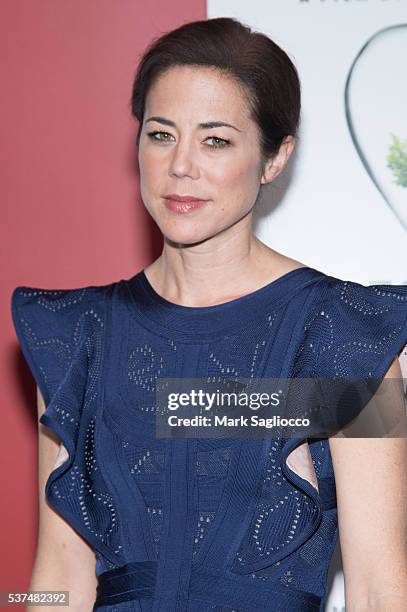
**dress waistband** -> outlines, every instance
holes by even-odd
[[[103,572],[98,577],[98,582],[96,590],[96,599],[93,608],[94,612],[99,606],[116,604],[121,602],[144,598],[152,597],[154,593],[157,569],[157,561],[139,561],[137,562],[130,562],[117,568]]]
[[[192,571],[187,598],[187,612],[198,612],[205,605],[217,606],[217,610],[221,611],[241,609],[252,611],[270,610],[270,604],[274,605],[276,610],[310,612],[320,611],[321,598],[317,595],[275,583],[269,585],[257,580],[251,584],[250,576],[243,580],[241,576],[214,575],[204,569],[196,569]],[[97,596],[93,608],[94,612],[101,606],[117,604],[121,602],[153,597],[156,583],[157,561],[141,561],[129,563],[114,569],[102,573],[98,575]]]

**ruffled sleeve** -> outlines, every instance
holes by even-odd
[[[11,299],[12,320],[21,349],[44,399],[46,410],[39,420],[42,424],[52,429],[62,441],[72,459],[74,454],[85,397],[89,372],[87,340],[91,336],[94,325],[91,320],[93,313],[90,302],[91,288],[51,290],[22,286],[14,288]],[[100,319],[99,324],[104,325]]]
[[[62,442],[60,453],[45,485],[45,494],[51,505],[105,558],[111,562],[120,564],[123,560],[120,524],[117,519],[117,503],[103,474],[96,456],[96,439],[102,424],[103,369],[106,340],[106,320],[115,284],[100,286],[92,286],[76,289],[50,290],[23,286],[15,287],[11,299],[12,319],[21,348],[35,380],[44,398],[46,408],[40,419],[41,423],[56,433]],[[63,455],[66,450],[68,455],[63,461]]]
[[[305,527],[298,531],[291,553],[305,544],[302,555],[314,558],[315,550],[321,550],[321,543],[332,551],[337,537],[337,530],[333,533],[337,520],[335,475],[327,436],[341,428],[360,412],[375,392],[395,357],[404,355],[407,347],[407,285],[366,285],[325,275],[317,286],[304,318],[289,377],[316,381],[315,389],[323,390],[321,394],[310,394],[309,398],[299,397],[298,404],[299,415],[311,416],[312,432],[320,435],[291,437],[284,441],[281,458],[281,470],[297,489],[306,493],[313,501],[312,512]],[[300,448],[303,441],[308,442],[318,482],[319,491],[294,470],[290,452]],[[354,380],[362,382],[356,389],[361,395],[355,395]],[[306,386],[298,388],[306,390],[315,388]]]

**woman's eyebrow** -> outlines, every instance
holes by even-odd
[[[199,129],[210,129],[218,127],[229,127],[237,131],[241,132],[242,130],[231,124],[225,122],[219,121],[208,121],[210,122],[199,123],[198,126]],[[175,122],[158,116],[152,116],[147,119],[146,122],[147,123],[151,121],[155,121],[172,127],[176,127]]]

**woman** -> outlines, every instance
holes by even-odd
[[[327,571],[340,528],[346,592],[346,611],[407,609],[405,439],[342,439],[338,437],[281,437],[159,438],[155,433],[157,381],[174,378],[212,380],[247,378],[402,377],[398,357],[407,341],[406,286],[364,285],[331,277],[271,249],[253,235],[251,216],[262,185],[271,183],[284,168],[294,148],[300,113],[300,86],[296,70],[285,52],[269,39],[232,19],[222,18],[186,24],[155,41],[142,57],[133,87],[132,114],[140,121],[137,140],[142,201],[165,237],[161,257],[132,277],[106,285],[59,290],[17,287],[12,298],[13,318],[18,338],[38,385],[40,422],[57,438],[40,433],[40,485],[51,505],[41,498],[39,545],[30,589],[69,589],[72,609],[101,611],[208,612],[302,611],[325,610]]]

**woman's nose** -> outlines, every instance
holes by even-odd
[[[198,175],[198,169],[197,164],[192,146],[188,146],[185,142],[185,144],[176,146],[173,150],[169,170],[172,175],[181,176],[188,175],[195,179]]]

